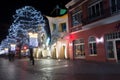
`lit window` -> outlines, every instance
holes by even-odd
[[[77,39],[79,40],[75,40],[74,43],[74,56],[77,57],[81,58],[85,57],[85,52],[84,43],[84,39]]]

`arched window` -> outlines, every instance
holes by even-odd
[[[85,56],[85,52],[84,43],[84,39],[80,38],[82,39],[75,40],[74,43],[74,56],[77,58],[84,58]]]
[[[89,47],[90,55],[92,55],[97,54],[96,41],[95,37],[91,36],[93,37],[89,37]]]

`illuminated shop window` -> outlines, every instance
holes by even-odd
[[[85,57],[85,50],[84,43],[84,39],[77,39],[79,40],[75,40],[74,43],[74,56],[77,57],[81,57],[79,58]]]
[[[96,55],[97,53],[96,41],[95,37],[90,37],[89,40],[89,45],[90,55]]]

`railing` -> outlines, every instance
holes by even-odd
[[[115,14],[116,16],[116,14],[120,14],[120,5],[118,5],[104,9],[101,9],[103,10],[99,13],[97,13],[93,15],[89,16],[85,18],[80,19],[83,20],[81,22],[82,26],[86,25],[90,23],[92,23],[99,20],[109,17]],[[71,32],[77,31],[82,29],[81,26],[78,25],[76,28],[75,26],[70,29],[70,33]]]
[[[117,13],[119,14],[120,10],[120,6],[118,9],[118,6],[113,6],[115,7],[111,7],[104,9],[99,13],[97,13],[93,15],[86,17],[88,18],[83,18],[82,21],[83,25],[85,25],[91,23],[95,21],[97,21],[104,18],[109,17],[114,14]]]
[[[70,33],[71,32],[77,31],[82,29],[82,27],[80,26],[76,26],[78,27],[73,27],[70,29]]]

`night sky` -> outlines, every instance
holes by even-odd
[[[8,34],[8,30],[13,21],[14,21],[12,15],[14,15],[16,10],[17,9],[21,8],[25,6],[31,6],[35,8],[36,10],[41,11],[42,14],[45,15],[52,16],[51,12],[53,11],[56,6],[57,5],[58,5],[62,8],[65,8],[65,5],[70,1],[72,0],[3,0],[1,1],[0,2],[0,41],[4,39]]]

